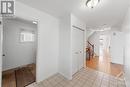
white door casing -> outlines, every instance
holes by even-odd
[[[72,74],[76,74],[75,73],[79,71],[77,70],[81,70],[79,69],[83,68],[84,64],[84,31],[81,30],[73,27],[72,30]]]

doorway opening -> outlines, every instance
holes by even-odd
[[[88,39],[88,43],[89,41],[87,48],[87,50],[90,49],[90,57],[89,59],[87,55],[87,59],[86,66],[88,67],[96,70],[99,71],[115,76],[118,76],[120,73],[121,72],[123,71],[123,65],[118,63],[113,62],[112,60],[116,58],[117,58],[119,57],[115,57],[115,54],[116,54],[120,53],[116,51],[113,52],[113,49],[117,49],[118,51],[118,47],[114,46],[116,45],[112,43],[116,43],[113,41],[117,41],[118,42],[120,38],[121,40],[120,36],[118,39],[118,37],[115,39],[113,39],[113,32],[109,30],[110,31],[97,31],[91,35]],[[94,52],[93,54],[95,55],[92,55],[92,53],[93,51]],[[85,53],[88,54],[88,52]],[[114,54],[114,56],[112,56],[113,54]],[[118,44],[120,44],[119,42]]]
[[[2,67],[2,87],[24,87],[35,82],[36,80],[36,69],[37,51],[37,45],[38,39],[37,41],[37,36],[38,26],[37,28],[38,23],[30,20],[26,20],[18,17],[14,18],[3,18],[3,50]]]

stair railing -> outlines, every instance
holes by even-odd
[[[90,45],[91,50],[92,54],[91,52],[92,55],[90,56],[94,57],[94,52],[95,54],[94,49],[94,44],[91,44],[88,40],[89,47]]]

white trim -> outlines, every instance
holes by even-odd
[[[0,79],[0,87],[2,87],[2,83],[1,85],[2,81],[2,58],[3,50],[2,52],[3,46],[3,27],[2,16],[0,19],[1,22],[0,27],[1,25],[0,34],[0,69],[1,67],[0,76],[1,74]]]
[[[128,87],[125,76],[124,79],[126,87]]]

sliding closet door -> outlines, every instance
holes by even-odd
[[[78,58],[78,69],[81,70],[79,69],[83,68],[84,64],[84,52],[83,54],[84,50],[84,31],[80,30],[78,32],[79,35],[77,36],[79,37],[78,42],[78,48],[79,46],[78,51],[79,51]]]
[[[84,59],[83,52],[84,42],[83,44],[84,40],[84,31],[81,30],[73,27],[72,34],[72,72],[74,75],[77,71],[83,67],[84,60],[82,59]]]
[[[72,33],[72,73],[75,74],[78,70],[78,60],[77,62],[79,52],[78,49],[78,37],[79,39],[78,35],[78,31],[80,30],[73,28]]]

